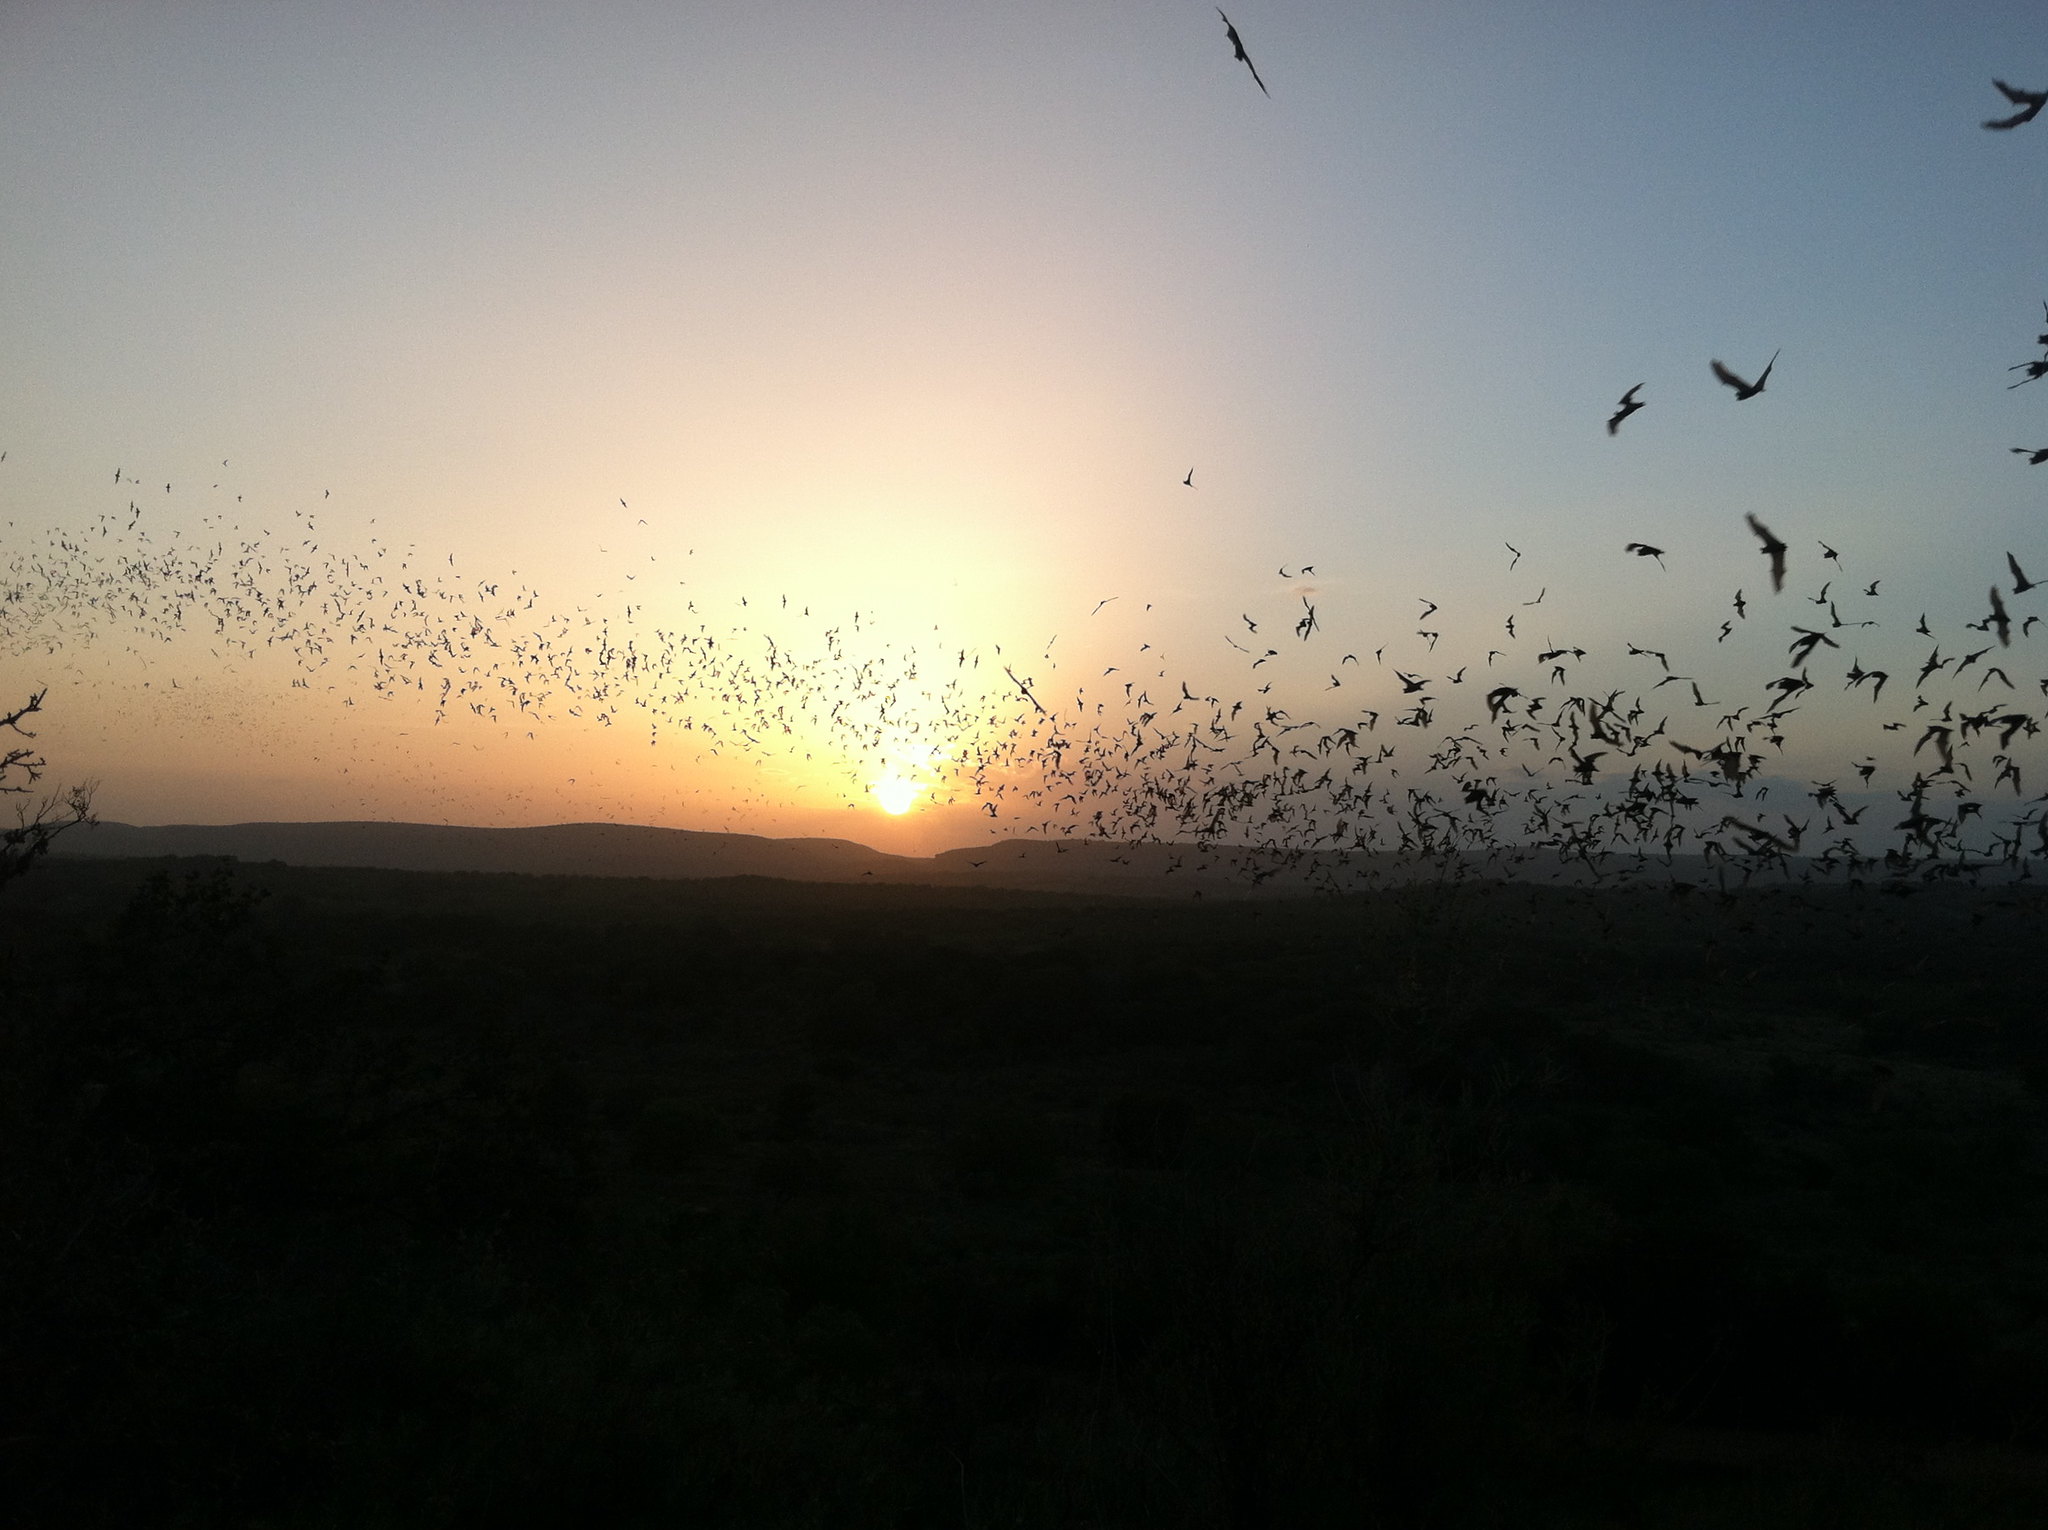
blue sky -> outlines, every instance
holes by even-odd
[[[1794,544],[1795,581],[1820,582],[1819,539],[1842,550],[1844,583],[1883,579],[1894,630],[1924,609],[1974,619],[2007,551],[2048,568],[2047,477],[2008,449],[2048,443],[2048,383],[2006,391],[2042,328],[2048,121],[1988,134],[1996,77],[2048,89],[2036,6],[1239,4],[1230,11],[1272,95],[1258,92],[1207,5],[649,5],[23,4],[0,16],[0,513],[17,545],[128,504],[114,466],[174,490],[146,507],[160,538],[216,513],[274,532],[293,513],[317,513],[330,546],[398,536],[484,579],[516,569],[564,610],[620,596],[629,559],[689,579],[669,593],[734,624],[782,594],[822,612],[864,610],[897,641],[1020,655],[1074,684],[1145,649],[1219,685],[1243,683],[1222,637],[1244,611],[1277,623],[1312,599],[1333,652],[1286,655],[1309,686],[1343,653],[1409,640],[1422,597],[1477,660],[1505,612],[1545,588],[1547,638],[1605,650],[1627,641],[1738,662],[1714,637],[1735,588],[1760,582],[1749,510]],[[220,690],[242,741],[137,704],[146,675],[112,635],[52,655],[13,631],[0,675],[53,688],[49,744],[103,778],[107,811],[135,819],[283,816],[592,817],[810,832],[843,820],[682,759],[567,782],[580,737],[480,744],[490,771],[437,766],[340,782],[315,747],[361,730],[282,695],[275,676],[175,648],[149,662]],[[1769,392],[1740,406],[1707,373],[1711,357],[1751,375],[1779,350]],[[1648,404],[1611,440],[1602,422],[1634,383]],[[1665,547],[1668,572],[1620,550],[1631,539]],[[935,814],[927,842],[980,830]]]

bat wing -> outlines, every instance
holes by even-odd
[[[1739,391],[1747,389],[1749,385],[1746,381],[1732,372],[1721,361],[1715,360],[1710,363],[1714,375],[1724,384]]]

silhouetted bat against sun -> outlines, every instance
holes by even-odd
[[[1616,411],[1607,422],[1608,433],[1612,436],[1616,434],[1621,424],[1631,415],[1645,406],[1643,402],[1637,400],[1635,396],[1644,385],[1638,384],[1627,391],[1618,402]]]
[[[1625,551],[1641,557],[1654,558],[1659,564],[1660,568],[1666,567],[1662,564],[1663,549],[1637,542],[1631,542],[1625,545]]]
[[[2010,117],[1985,121],[1981,126],[1990,130],[2010,130],[2034,119],[2048,103],[2048,92],[2034,92],[2018,89],[2001,80],[1994,79],[1994,85],[2010,102],[2024,108]]]
[[[1785,571],[1785,556],[1789,548],[1771,532],[1752,512],[1745,516],[1748,526],[1762,543],[1762,553],[1770,559],[1772,580],[1774,592],[1781,592]]]
[[[1710,363],[1712,371],[1719,381],[1735,390],[1737,402],[1744,401],[1765,391],[1768,379],[1779,353],[1774,352],[1773,358],[1753,385],[1732,372],[1720,360],[1714,360]]]
[[[1226,24],[1227,37],[1234,50],[1235,60],[1245,63],[1262,92],[1270,95],[1247,53],[1237,30],[1228,17],[1219,7],[1218,12]]]

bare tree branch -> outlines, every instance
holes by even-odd
[[[91,807],[97,783],[87,781],[44,797],[32,811],[26,802],[16,805],[16,826],[0,832],[0,887],[26,873],[37,858],[48,853],[53,841],[67,829],[95,822]],[[0,754],[0,794],[29,794],[44,775],[48,762],[29,745],[20,745]],[[0,716],[0,725],[31,741],[36,736],[21,724],[23,719],[39,712],[47,690],[38,690],[20,708]]]

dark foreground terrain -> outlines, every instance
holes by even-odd
[[[43,1526],[1731,1526],[2036,1526],[2048,1501],[2048,1030],[2039,988],[2048,903],[2022,889],[1715,893],[1413,888],[1355,899],[1177,907],[912,887],[632,881],[84,860],[46,862],[0,900],[0,1519]]]

